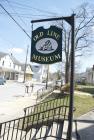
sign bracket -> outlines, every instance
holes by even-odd
[[[69,119],[68,134],[67,139],[70,140],[72,140],[72,129],[73,115],[73,107],[74,103],[73,105],[74,101],[74,55],[75,57],[74,52],[75,54],[74,49],[74,18],[75,14],[70,15],[72,16],[65,17],[51,18],[46,19],[32,20],[31,23],[45,22],[52,21],[61,20],[65,20],[69,25],[70,23],[71,29],[71,67],[70,82],[70,94],[69,109]]]

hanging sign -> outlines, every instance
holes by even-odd
[[[36,30],[32,31],[31,49],[31,62],[34,62],[42,64],[50,64],[62,61],[62,29],[59,28],[55,26],[50,26],[50,28],[46,29],[45,29],[42,27],[37,28]]]

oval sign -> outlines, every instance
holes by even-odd
[[[58,45],[56,41],[57,40],[55,40],[51,38],[44,38],[40,40],[36,43],[36,47],[35,45],[37,51],[43,54],[48,54],[53,52],[57,49]]]

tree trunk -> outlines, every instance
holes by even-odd
[[[66,54],[66,58],[65,69],[65,82],[66,84],[69,83],[69,75],[70,69],[69,65],[68,56]]]

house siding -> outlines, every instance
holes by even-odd
[[[0,54],[0,75],[4,77],[8,80],[17,80],[18,82],[18,78],[20,77],[20,74],[23,78],[24,80],[24,70],[22,68],[22,64],[11,55],[3,53],[0,52],[1,56]],[[25,79],[30,79],[31,80],[32,75],[32,71],[30,66],[28,65],[27,64],[26,70],[26,74],[25,74],[27,78]]]
[[[92,84],[94,84],[94,69],[92,68],[90,69],[89,69],[86,71],[87,75],[87,83]]]

